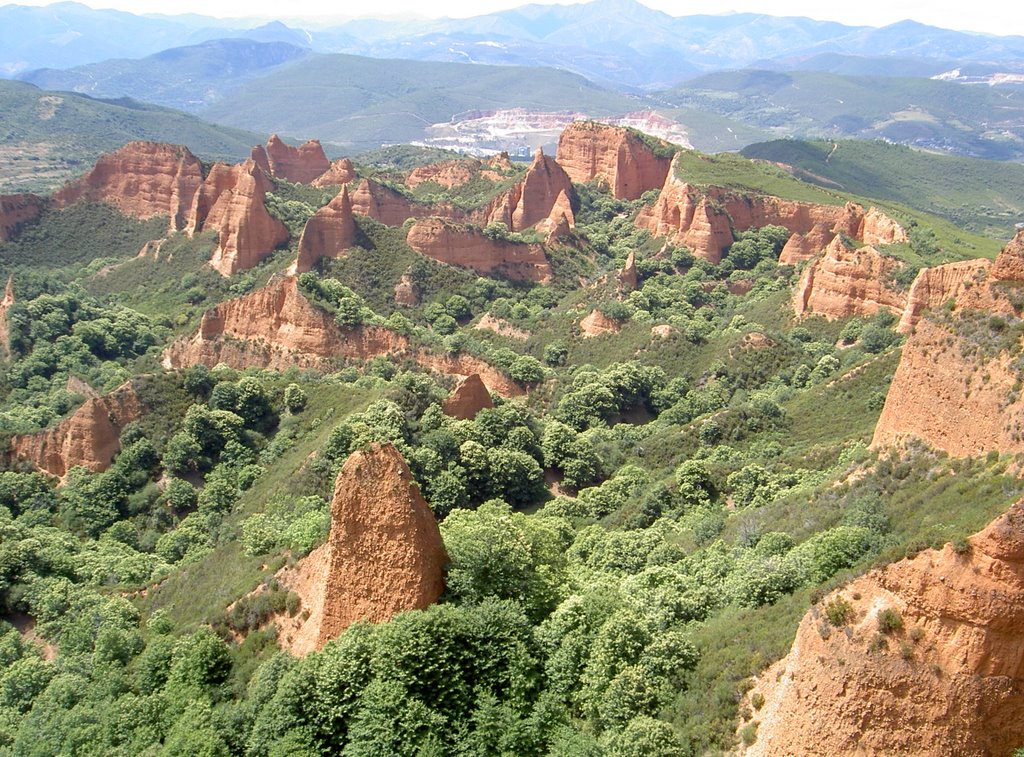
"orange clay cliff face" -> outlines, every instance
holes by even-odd
[[[929,550],[866,575],[828,596],[805,615],[788,656],[761,674],[746,701],[764,704],[750,710],[758,725],[754,744],[740,753],[752,757],[794,755],[885,755],[958,756],[1009,755],[1024,742],[1024,580],[1024,506],[1018,503],[970,540],[967,550]],[[884,617],[900,619],[885,627]],[[825,612],[831,606],[831,621]]]
[[[658,156],[645,140],[636,133],[625,128],[584,121],[570,124],[560,135],[556,158],[573,182],[585,183],[598,179],[606,181],[615,199],[636,200],[647,190],[660,188],[664,184],[672,158]],[[668,149],[668,143],[662,143]]]
[[[673,161],[656,204],[642,209],[636,220],[637,226],[651,232],[652,236],[668,238],[671,243],[688,247],[699,257],[717,264],[734,238],[734,232],[771,225],[783,226],[792,234],[780,256],[780,263],[793,264],[817,255],[840,233],[872,245],[892,244],[906,241],[906,233],[900,224],[874,208],[865,209],[851,202],[843,206],[792,201],[768,195],[740,192],[720,187],[698,187],[686,181]]]
[[[349,329],[341,329],[330,314],[308,300],[299,290],[296,277],[278,277],[263,288],[242,297],[221,303],[205,313],[196,332],[178,339],[163,352],[164,368],[185,368],[199,363],[212,367],[222,362],[235,369],[258,368],[285,370],[290,367],[331,370],[339,358],[366,360],[385,355],[414,361],[429,370],[459,378],[478,373],[488,389],[504,396],[518,396],[526,393],[521,386],[482,359],[464,353],[435,355],[424,349],[412,347],[408,338],[382,326],[364,325]]]
[[[989,325],[991,314],[1012,315],[1017,311],[1010,300],[1024,285],[1024,230],[1000,254],[991,266],[987,261],[968,261],[921,271],[913,287],[900,326],[908,336],[873,437],[873,446],[896,444],[914,436],[954,456],[979,455],[991,450],[1014,453],[1024,451],[1024,404],[1014,387],[1020,382],[1021,365],[1011,352],[1012,344],[1001,343]],[[954,308],[937,307],[951,300]]]
[[[887,283],[892,273],[902,267],[902,263],[894,258],[885,257],[875,248],[868,246],[854,249],[846,246],[841,237],[836,236],[821,256],[808,263],[802,274],[794,294],[793,305],[797,316],[813,314],[821,315],[830,320],[858,315],[870,316],[881,310],[887,310],[897,315],[903,312],[906,302],[904,294],[890,287]]]
[[[499,274],[513,280],[545,283],[551,280],[551,267],[540,245],[515,243],[498,239],[493,239],[476,229],[438,218],[430,218],[416,222],[409,230],[406,240],[411,248],[424,255],[444,263],[469,268],[481,274]]]
[[[11,439],[11,454],[15,460],[31,463],[35,468],[55,476],[63,478],[69,469],[75,466],[84,466],[94,471],[101,471],[108,468],[114,456],[120,450],[119,437],[124,426],[140,417],[142,413],[140,402],[132,384],[128,382],[106,395],[89,399],[69,417],[56,426],[39,432],[16,436]]]
[[[170,217],[169,227],[171,231],[184,229],[195,196],[203,182],[203,170],[199,159],[183,146],[137,141],[128,144],[114,152],[101,156],[92,170],[81,178],[66,185],[52,196],[52,203],[60,209],[80,201],[108,203],[127,215],[144,220],[165,214]]]
[[[297,147],[290,147],[275,134],[269,138],[265,148],[257,146],[253,149],[251,157],[268,175],[295,183],[312,183],[333,167],[318,140],[310,140]]]
[[[341,191],[330,203],[319,210],[307,221],[299,242],[295,272],[300,273],[310,271],[321,258],[338,258],[355,242],[356,228],[352,206],[346,186]]]
[[[391,444],[372,444],[368,450],[353,453],[344,464],[336,480],[331,510],[331,528],[327,542],[304,559],[296,568],[279,573],[279,580],[300,596],[304,612],[294,624],[284,621],[279,640],[282,646],[300,656],[320,648],[356,621],[384,622],[404,611],[426,608],[438,599],[444,588],[444,571],[447,558],[437,523],[400,452]]]
[[[8,241],[20,230],[22,226],[38,218],[46,204],[44,199],[32,194],[15,194],[11,195],[0,195],[0,242]]]

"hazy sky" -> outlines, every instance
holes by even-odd
[[[1024,35],[1024,4],[1017,0],[977,0],[968,4],[958,0],[937,0],[915,2],[911,0],[859,0],[855,2],[823,2],[819,0],[725,0],[719,5],[691,0],[642,0],[644,4],[676,16],[699,14],[718,14],[736,11],[802,16],[857,25],[881,26],[907,18],[946,28],[1004,35],[1011,34]],[[85,0],[85,4],[98,8],[116,8],[137,13],[196,13],[224,17],[262,17],[273,18],[326,17],[442,16],[465,17],[524,5],[526,0],[435,0],[427,4],[420,0],[376,0],[372,3],[347,3],[328,0],[293,0],[284,4],[277,0]],[[20,4],[46,5],[50,0],[19,0]]]

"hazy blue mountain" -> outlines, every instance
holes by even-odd
[[[126,96],[189,111],[198,111],[240,87],[244,82],[305,58],[312,54],[307,49],[284,42],[258,42],[245,39],[221,39],[190,46],[174,48],[140,59],[115,59],[76,67],[65,70],[41,69],[24,74],[18,77],[44,89],[73,91],[99,97],[113,98]]]

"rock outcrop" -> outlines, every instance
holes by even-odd
[[[480,410],[493,407],[491,396],[481,378],[478,374],[471,374],[459,382],[442,405],[442,409],[445,414],[456,419],[467,420],[473,420]]]
[[[963,295],[966,287],[983,284],[992,265],[990,260],[981,259],[952,263],[920,270],[908,292],[907,303],[898,326],[898,332],[906,334],[911,332],[925,312]]]
[[[544,283],[550,281],[553,272],[541,245],[515,243],[499,239],[493,239],[476,229],[439,218],[430,218],[414,223],[407,234],[407,243],[417,252],[444,263],[469,268],[483,275],[499,275],[511,280]]]
[[[414,188],[424,183],[434,183],[444,188],[449,189],[465,185],[481,170],[482,164],[479,160],[450,160],[426,165],[415,168],[406,177],[405,184],[410,188]]]
[[[275,134],[268,139],[265,149],[260,147],[254,148],[252,157],[257,164],[271,176],[295,183],[312,183],[326,173],[332,166],[318,140],[310,140],[297,147],[290,147]],[[263,162],[261,152],[265,155],[265,166]]]
[[[887,281],[892,273],[903,265],[897,259],[885,257],[872,247],[848,248],[839,237],[835,237],[821,257],[809,263],[803,273],[794,295],[793,303],[796,315],[819,314],[830,320],[858,315],[873,315],[883,308],[897,314],[902,313],[905,303],[905,295],[888,287]]]
[[[638,273],[635,258],[635,253],[630,251],[624,264],[623,268],[619,270],[617,274],[618,288],[620,292],[626,293],[634,291],[638,285]]]
[[[1024,282],[1024,228],[1017,230],[1015,237],[1003,248],[997,257],[992,267],[991,274],[994,279],[1005,281]]]
[[[343,158],[332,162],[327,170],[312,182],[313,186],[321,188],[330,186],[343,185],[355,180],[356,174],[353,164],[349,159]]]
[[[379,355],[405,352],[409,347],[408,338],[381,327],[363,326],[342,331],[328,312],[314,305],[299,291],[296,277],[283,277],[248,295],[221,303],[205,313],[195,334],[178,339],[164,352],[164,365],[168,368],[183,368],[200,363],[212,367],[222,362],[238,370],[253,367],[283,370],[293,366],[323,370],[329,369],[336,358],[370,359]]]
[[[62,208],[81,201],[108,203],[125,214],[140,219],[147,219],[163,215],[169,216],[171,231],[184,229],[196,194],[203,182],[202,162],[185,147],[151,142],[134,141],[114,152],[101,156],[90,172],[60,189],[51,198],[55,207]]]
[[[946,756],[1010,755],[1024,740],[1024,637],[1018,632],[1024,620],[1024,507],[1019,503],[969,540],[967,549],[930,550],[867,574],[828,596],[803,618],[789,655],[763,673],[749,695],[765,702],[752,715],[759,723],[755,743],[743,753],[749,756],[850,754]],[[832,627],[823,609],[841,599],[850,608],[840,628]],[[882,633],[878,616],[885,611],[897,613],[903,628]]]
[[[955,457],[974,456],[994,450],[1009,453],[1024,452],[1024,400],[1020,396],[1021,373],[1014,343],[993,338],[998,327],[992,316],[1017,317],[1016,297],[1022,280],[1011,278],[1024,272],[1016,266],[1024,250],[1021,245],[1024,234],[1020,234],[1003,249],[993,264],[983,260],[960,262],[922,270],[913,284],[899,329],[908,335],[874,433],[872,446],[898,444],[915,437]]]
[[[663,187],[672,158],[666,156],[671,149],[670,144],[651,138],[645,139],[635,130],[586,121],[570,124],[560,136],[557,152],[557,160],[574,182],[585,183],[598,179],[605,181],[615,198],[632,200],[637,199],[646,191]],[[650,140],[660,143],[659,155],[651,148]]]
[[[429,206],[417,206],[402,194],[372,179],[363,179],[351,194],[351,200],[353,211],[389,226],[400,226],[409,218],[431,215]]]
[[[331,508],[331,527],[327,542],[304,559],[294,572],[281,574],[280,581],[300,594],[303,610],[298,625],[282,629],[279,641],[294,653],[300,655],[319,649],[342,633],[351,624],[362,621],[376,623],[385,622],[402,612],[425,608],[437,601],[444,589],[444,572],[447,556],[434,515],[423,498],[402,455],[392,444],[373,444],[368,450],[355,452],[347,459],[336,480]]]
[[[394,302],[401,305],[412,306],[419,304],[419,297],[410,270],[406,270],[395,286],[394,293]]]
[[[336,368],[338,358],[367,360],[380,356],[390,356],[397,360],[407,359],[435,372],[461,378],[477,373],[490,390],[507,397],[525,395],[523,387],[483,360],[463,353],[436,355],[424,349],[415,349],[407,337],[384,327],[364,325],[349,329],[339,327],[329,313],[310,302],[298,288],[296,277],[279,277],[261,289],[239,298],[221,303],[205,313],[196,332],[178,339],[163,352],[163,366],[170,369],[202,364],[212,367],[222,362],[235,369],[260,368],[283,370],[293,367],[327,371]]]
[[[30,463],[41,471],[63,478],[70,468],[81,465],[95,471],[106,470],[120,448],[119,437],[124,426],[140,417],[143,410],[133,386],[129,381],[106,395],[89,399],[70,416],[56,426],[36,433],[14,436],[11,440],[11,454],[15,460]]]
[[[609,318],[595,308],[586,317],[582,319],[579,325],[583,337],[587,338],[599,336],[605,334],[617,333],[621,328],[619,323]]]
[[[299,241],[297,259],[293,270],[298,273],[310,271],[320,259],[325,257],[334,258],[340,257],[355,242],[356,228],[352,206],[347,189],[344,185],[342,190],[330,203],[319,210],[307,221]]]
[[[13,276],[10,276],[6,284],[3,296],[0,300],[0,356],[7,356],[10,352],[10,344],[9,325],[7,315],[9,310],[15,303],[15,296],[13,282]]]
[[[475,325],[473,328],[477,330],[488,330],[505,337],[516,339],[522,341],[527,340],[530,336],[530,332],[520,328],[505,320],[494,316],[490,313],[485,313]]]
[[[266,193],[273,189],[270,180],[256,162],[251,159],[237,165],[215,164],[195,196],[189,213],[186,229],[190,233],[205,229],[215,229],[219,231],[218,244],[209,263],[222,275],[228,276],[256,265],[289,238],[289,232],[282,222],[270,215],[265,206]]]
[[[569,198],[574,194],[571,178],[556,161],[538,150],[532,163],[522,181],[513,188],[517,196],[512,213],[509,228],[514,231],[520,231],[531,227],[543,221],[548,221],[553,214],[564,215],[571,226],[576,225]]]
[[[656,204],[641,210],[636,221],[637,226],[649,230],[654,237],[667,237],[672,244],[687,246],[698,257],[717,263],[733,240],[735,232],[771,225],[783,226],[792,234],[780,256],[780,264],[794,264],[818,254],[840,234],[871,244],[889,244],[906,241],[906,233],[898,223],[873,207],[866,211],[858,204],[830,205],[794,201],[768,195],[741,192],[716,186],[699,187],[686,181],[674,161]]]
[[[25,224],[32,222],[39,217],[46,205],[46,199],[29,193],[8,195],[0,195],[0,242],[4,242],[13,238]]]

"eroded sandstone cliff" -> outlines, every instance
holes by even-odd
[[[559,140],[556,159],[574,182],[585,183],[598,179],[605,181],[615,198],[632,200],[637,199],[646,191],[663,187],[672,159],[666,155],[671,148],[668,143],[650,138],[644,139],[634,130],[588,121],[573,122],[564,129]],[[652,147],[652,141],[661,148],[657,152]]]
[[[0,242],[8,241],[14,237],[23,226],[39,217],[46,204],[46,199],[29,193],[8,195],[0,195]]]
[[[545,283],[551,280],[552,270],[541,245],[516,243],[489,237],[476,228],[454,223],[440,218],[428,218],[417,222],[410,227],[406,242],[417,252],[444,263],[469,268],[483,275],[500,275],[512,280]]]
[[[40,470],[62,478],[71,467],[82,465],[94,471],[106,470],[120,448],[119,437],[124,426],[140,417],[143,411],[132,382],[127,382],[108,394],[89,399],[70,416],[56,426],[36,433],[14,436],[11,440],[11,455],[17,460],[30,463]]]
[[[135,218],[146,219],[164,215],[170,216],[170,230],[180,230],[185,228],[195,195],[203,181],[202,163],[186,147],[151,142],[135,141],[100,157],[92,170],[81,178],[67,184],[50,198],[56,207],[63,208],[80,201],[106,203]]]
[[[313,183],[333,167],[318,140],[310,140],[297,147],[289,146],[275,134],[269,138],[265,148],[254,148],[253,157],[257,164],[271,176],[295,183]],[[265,166],[261,163],[265,155]]]
[[[830,320],[858,315],[872,315],[883,309],[896,314],[902,313],[907,297],[889,283],[891,275],[903,265],[897,259],[884,256],[872,247],[851,248],[844,243],[841,237],[835,237],[820,257],[810,262],[804,270],[794,294],[793,304],[796,315],[819,314]]]
[[[355,242],[356,228],[352,206],[347,189],[344,185],[341,192],[327,205],[317,211],[307,222],[300,238],[294,272],[301,273],[310,271],[320,259],[325,257],[334,258],[340,257]]]
[[[448,415],[457,419],[472,420],[480,410],[493,407],[491,396],[481,378],[477,373],[460,380],[442,406],[443,412]]]
[[[1024,742],[1024,639],[1019,630],[1024,620],[1024,506],[1018,503],[970,540],[968,549],[929,550],[864,576],[825,598],[804,617],[789,655],[764,672],[749,695],[764,703],[751,715],[759,724],[755,743],[743,753],[751,756],[814,755],[1009,755]],[[887,611],[899,618],[903,627],[884,632],[878,616]],[[830,607],[839,624],[829,620],[824,609]],[[849,608],[845,613],[835,609],[839,600]]]
[[[447,557],[434,515],[423,498],[401,453],[391,444],[373,444],[369,449],[351,454],[336,479],[331,509],[331,528],[327,542],[304,559],[294,570],[281,573],[280,581],[300,595],[303,611],[295,624],[284,623],[279,638],[281,645],[299,656],[320,648],[356,621],[385,622],[401,612],[426,608],[438,599],[444,588],[444,571]]]

